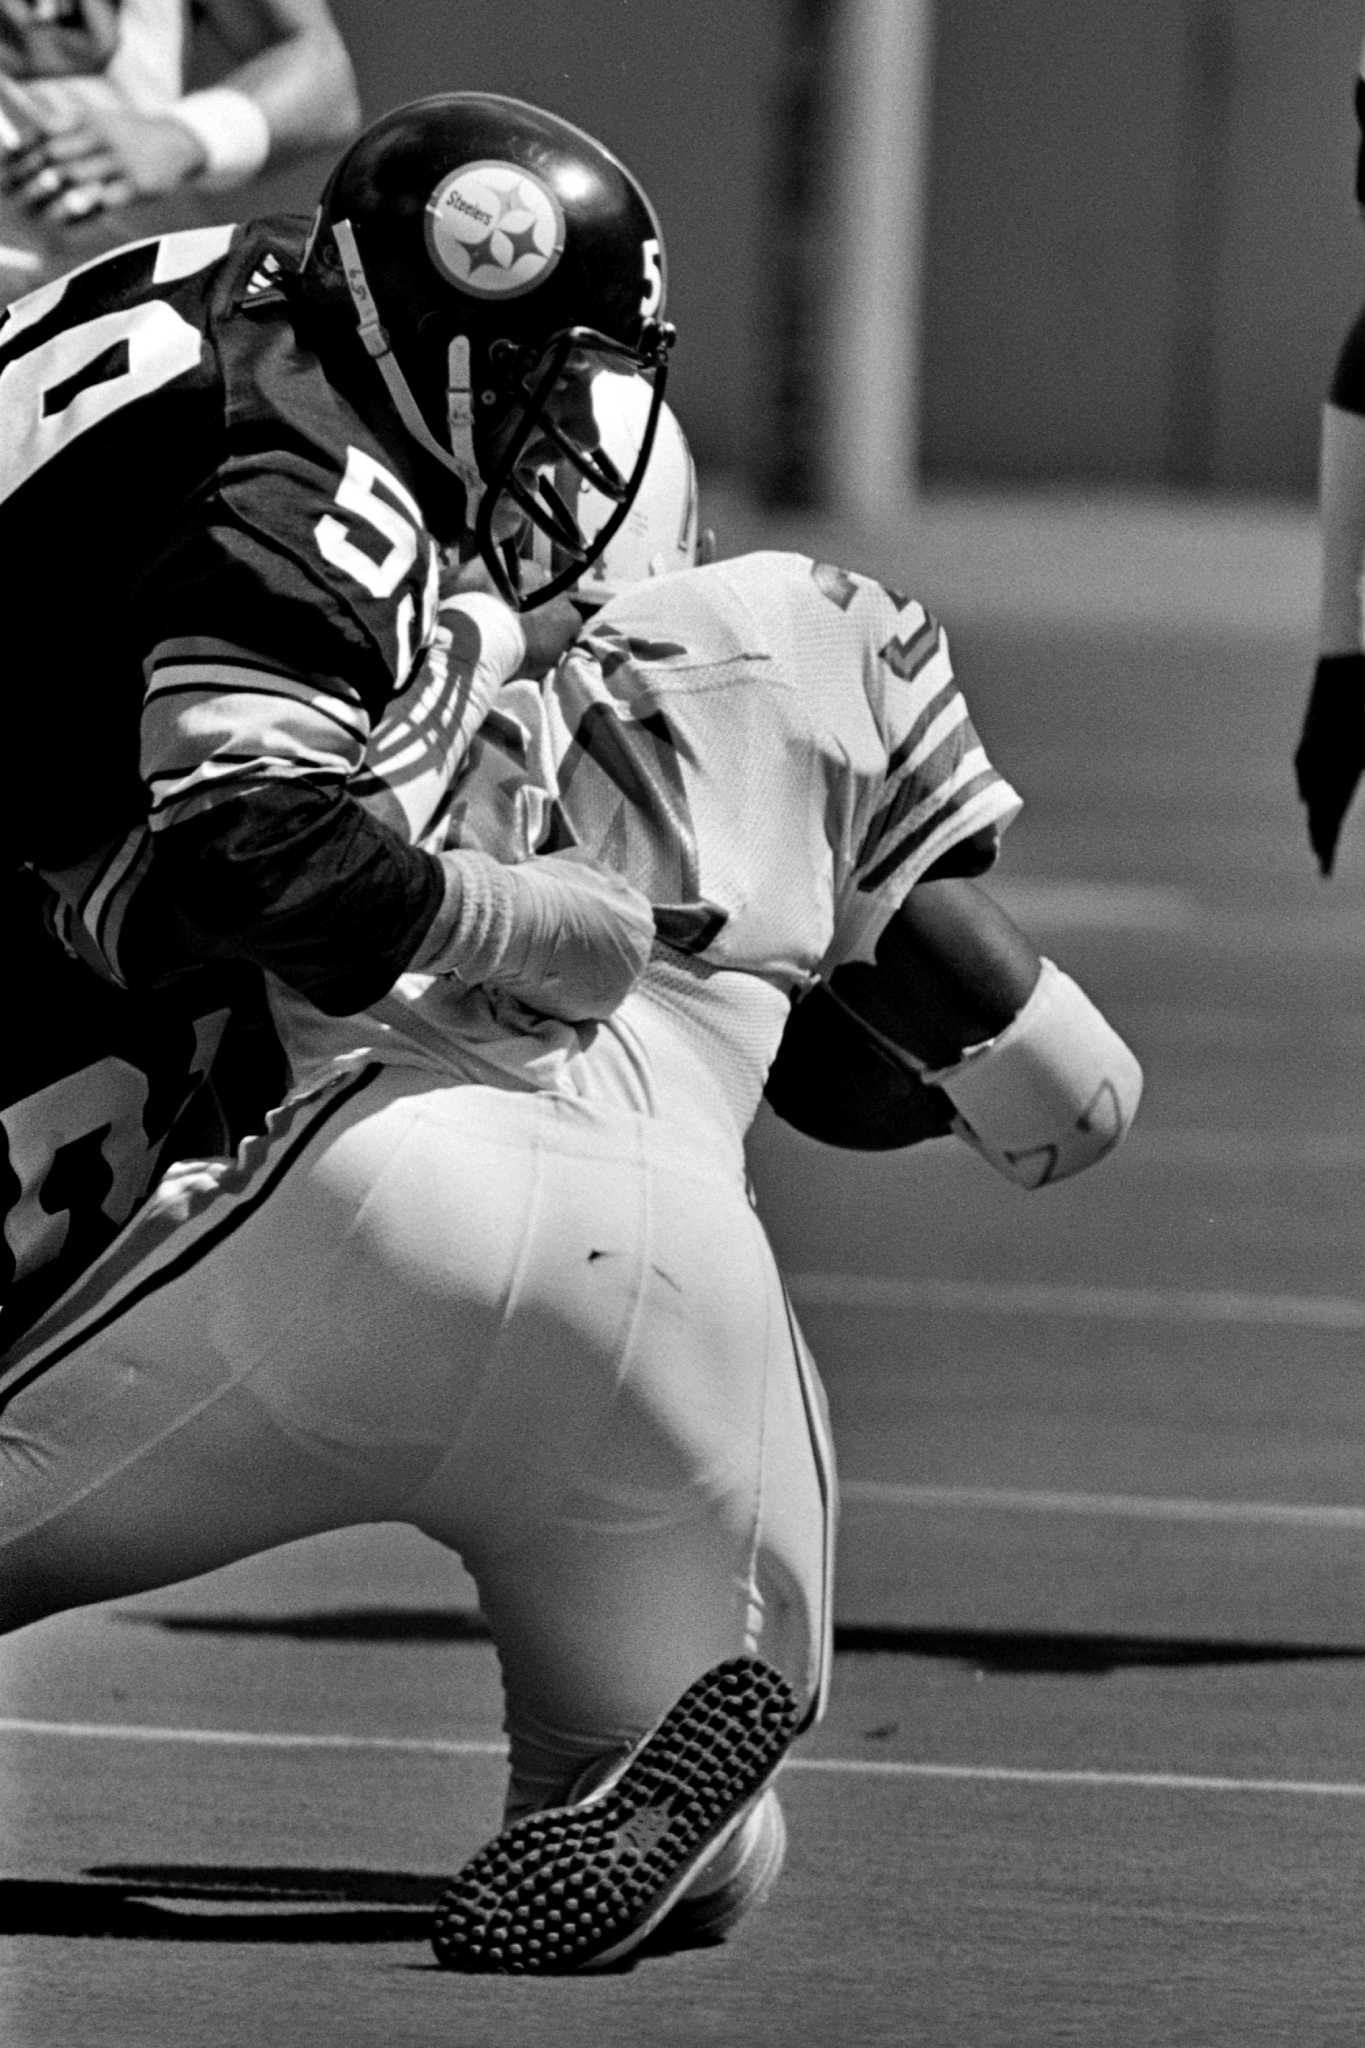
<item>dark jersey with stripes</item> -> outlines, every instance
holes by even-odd
[[[346,791],[376,718],[410,675],[435,621],[437,554],[409,485],[300,336],[286,282],[299,254],[304,223],[281,220],[187,231],[125,248],[18,302],[0,319],[0,551],[9,585],[3,826],[8,858],[56,870],[92,861],[149,818],[151,846],[136,862],[142,911],[124,930],[178,932],[188,958],[231,953],[274,969],[328,1007],[343,1008],[379,993],[408,962],[440,899],[434,861],[367,816]],[[136,972],[142,959],[134,946],[121,964]]]
[[[256,1125],[285,1082],[265,1008],[261,970],[269,967],[331,1009],[355,1008],[385,991],[410,960],[441,894],[436,861],[370,815],[350,793],[375,720],[415,670],[434,620],[437,555],[415,499],[391,458],[329,381],[298,330],[285,282],[299,254],[304,223],[283,220],[190,231],[128,246],[15,303],[0,320],[0,558],[5,565],[0,915],[7,998],[0,1108],[0,1342],[85,1266],[145,1195],[168,1152],[214,1148]],[[104,981],[55,940],[35,867],[62,881],[61,929],[106,948],[131,986]],[[204,1118],[207,1074],[228,1110],[225,1128]]]

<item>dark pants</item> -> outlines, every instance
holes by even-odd
[[[66,952],[47,925],[41,888],[28,873],[9,871],[0,883],[0,954],[5,980],[0,1087],[0,1342],[8,1342],[84,1269],[138,1206],[170,1157],[225,1151],[259,1125],[284,1088],[283,1060],[268,1018],[261,976],[249,966],[215,967],[183,976],[157,990],[134,993],[110,985]]]

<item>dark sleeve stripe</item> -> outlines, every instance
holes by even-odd
[[[240,661],[157,662],[154,657],[147,683],[146,703],[149,707],[179,697],[196,696],[207,699],[216,697],[258,695],[295,702],[328,721],[364,746],[370,734],[370,723],[349,692],[331,679],[309,679]]]
[[[940,718],[955,699],[962,707],[962,718],[966,717],[965,701],[961,697],[953,680],[949,678],[933,697],[928,699],[904,738],[893,750],[888,759],[886,780],[889,785],[911,760],[936,720]]]
[[[975,753],[985,757],[961,696],[953,692],[957,715],[932,738],[932,726],[920,734],[920,755],[906,764],[901,778],[887,791],[887,798],[870,822],[858,852],[859,865],[871,858],[878,844],[897,831],[917,809],[947,793],[953,777]],[[940,716],[950,708],[947,704],[940,708]]]
[[[987,767],[958,789],[944,793],[944,800],[927,816],[905,834],[879,864],[860,877],[858,887],[861,892],[868,893],[876,891],[916,854],[921,847],[934,836],[953,813],[963,811],[994,786],[1000,791],[1002,812],[1017,802],[1002,779],[993,768]]]
[[[327,719],[341,731],[364,743],[369,729],[358,720],[349,720],[340,716],[338,707],[329,699],[284,686],[270,687],[259,681],[253,683],[227,684],[216,682],[212,685],[189,683],[159,686],[154,693],[157,703],[180,697],[263,697],[296,703],[306,702],[308,709]]]

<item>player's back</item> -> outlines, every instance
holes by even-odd
[[[670,1099],[687,1115],[709,1101],[742,1133],[753,1117],[794,996],[824,969],[870,949],[891,911],[943,850],[977,827],[1012,815],[1018,801],[989,766],[953,679],[945,639],[924,608],[869,579],[802,556],[760,551],[640,585],[602,612],[544,694],[557,792],[541,846],[566,838],[625,874],[651,898],[664,941],[639,992],[600,1033],[587,1058],[605,1062],[612,1039],[636,1030],[652,1045],[654,1071],[675,1073]]]
[[[296,259],[306,222],[280,221],[189,230],[128,246],[16,302],[0,320],[0,546],[13,599],[4,624],[10,692],[4,798],[5,834],[14,853],[47,868],[63,867],[129,829],[147,810],[137,752],[148,660],[159,642],[213,633],[248,641],[273,597],[291,622],[323,617],[326,571],[293,570],[293,593],[271,588],[307,555],[309,518],[330,508],[358,427],[298,340],[278,280]]]
[[[23,684],[11,703],[5,796],[6,824],[20,853],[56,865],[110,834],[136,803],[138,713],[142,694],[141,654],[129,614],[142,571],[164,545],[211,462],[221,433],[222,399],[203,345],[205,278],[226,252],[230,230],[217,229],[129,247],[16,302],[0,325],[0,544],[14,601],[4,622],[9,669]]]
[[[504,689],[479,734],[450,813],[450,837],[512,860],[575,845],[633,881],[653,902],[661,941],[641,986],[604,1025],[577,1030],[409,976],[373,1017],[369,1048],[466,1076],[589,1097],[742,1135],[754,1113],[795,992],[836,960],[870,947],[891,909],[948,845],[1015,812],[1018,800],[989,766],[954,684],[942,635],[921,608],[860,577],[797,556],[764,552],[665,577],[606,606],[549,680]],[[356,1027],[340,1025],[330,1042],[337,1047]]]
[[[897,840],[896,818],[878,815],[907,774],[925,796],[905,745],[928,709],[965,721],[941,633],[918,602],[904,600],[864,577],[795,554],[756,552],[637,586],[598,615],[545,692],[545,721],[556,797],[541,837],[574,842],[627,874],[663,912],[662,931],[682,952],[768,980],[787,994],[817,971],[836,934],[854,914],[873,844]]]

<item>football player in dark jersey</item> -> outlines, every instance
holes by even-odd
[[[1342,825],[1365,768],[1365,618],[1362,613],[1362,578],[1365,574],[1365,311],[1362,307],[1345,336],[1322,411],[1319,492],[1321,562],[1318,656],[1294,762],[1298,794],[1306,809],[1310,846],[1324,876],[1332,872]],[[1355,85],[1355,109],[1360,132],[1355,175],[1356,204],[1365,212],[1365,51]]]
[[[624,520],[650,454],[673,331],[663,323],[664,255],[656,216],[637,182],[602,145],[552,114],[494,95],[449,93],[395,110],[357,139],[328,180],[316,215],[186,231],[123,248],[16,302],[0,320],[0,546],[10,593],[3,826],[8,1056],[0,1098],[0,1278],[14,1326],[71,1277],[131,1211],[152,1180],[176,1118],[196,1091],[230,1015],[247,1034],[263,975],[274,975],[333,1014],[364,1007],[410,966],[500,988],[555,1016],[608,1014],[640,973],[653,935],[649,905],[625,883],[561,854],[507,868],[476,852],[426,853],[365,809],[351,788],[376,717],[403,692],[443,680],[470,731],[494,687],[529,663],[531,638],[550,660],[578,624],[564,590]],[[650,384],[637,460],[624,471],[597,452],[587,381],[606,365]],[[552,457],[586,477],[611,515],[587,534],[543,478]],[[551,534],[564,571],[523,601],[513,547],[530,526]],[[473,557],[495,589],[440,602],[443,560]],[[236,1124],[249,1129],[279,1088],[238,1065]],[[52,573],[80,545],[77,593]]]
[[[152,0],[0,0],[0,303],[124,241],[224,217],[224,195],[264,170],[316,150],[337,151],[357,131],[361,114],[350,56],[325,0]],[[201,48],[227,58],[230,68],[206,89],[185,91],[186,68]]]

